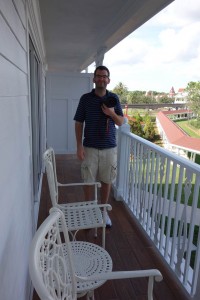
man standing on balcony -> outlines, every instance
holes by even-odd
[[[109,198],[111,186],[116,177],[117,165],[117,157],[116,130],[115,125],[122,126],[124,119],[122,109],[117,95],[108,91],[106,88],[110,81],[110,73],[107,67],[103,66],[99,66],[95,69],[93,81],[96,87],[91,92],[83,95],[80,99],[74,119],[75,121],[75,129],[77,145],[77,158],[82,161],[81,170],[82,178],[85,183],[91,183],[97,180],[101,180],[101,203],[107,203]],[[86,185],[84,191],[86,200],[93,200],[93,191],[91,185]],[[113,226],[108,215],[106,223],[107,227]]]

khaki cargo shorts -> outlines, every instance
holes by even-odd
[[[111,184],[116,179],[117,171],[117,147],[106,149],[101,150],[93,148],[85,147],[84,146],[85,154],[85,158],[83,162],[82,161],[81,170],[82,178],[85,183],[90,183],[98,180],[108,184]]]

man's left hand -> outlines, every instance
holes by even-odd
[[[110,108],[108,108],[104,103],[102,106],[102,110],[105,115],[112,117],[114,112],[114,107]]]

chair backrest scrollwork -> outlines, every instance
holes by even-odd
[[[31,278],[34,286],[41,299],[56,300],[73,300],[77,299],[77,287],[74,269],[73,262],[68,234],[63,213],[58,208],[51,208],[50,214],[37,231],[32,242],[30,256],[30,261],[29,266]],[[59,223],[62,224],[62,237],[59,227]],[[63,241],[65,245],[65,256],[63,252]]]

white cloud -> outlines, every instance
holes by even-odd
[[[129,66],[130,62],[134,64],[141,60],[141,59],[145,54],[147,50],[147,45],[144,41],[140,39],[134,38],[133,39],[129,36],[120,43],[106,54],[105,61],[109,61],[109,64],[128,64]]]
[[[194,0],[175,0],[175,1],[149,21],[117,45],[106,54],[104,60],[104,64],[109,67],[111,74],[111,78],[110,89],[114,88],[120,81],[127,86],[129,90],[144,90],[169,91],[173,85],[176,90],[181,87],[185,87],[189,81],[200,81],[199,71],[200,67],[200,42],[199,38],[200,34],[200,1]]]
[[[181,27],[189,24],[192,22],[198,22],[200,18],[200,2],[197,0],[176,0],[173,2],[153,18],[148,22],[152,24],[152,25],[161,24],[159,25],[166,26]]]
[[[200,44],[198,37],[200,34],[200,22],[197,22],[184,27],[178,30],[172,29],[168,29],[161,31],[159,37],[161,41],[162,45],[162,49],[163,61],[171,62],[178,61],[182,61],[183,63],[188,60],[195,58],[197,58],[198,54],[198,51]]]

